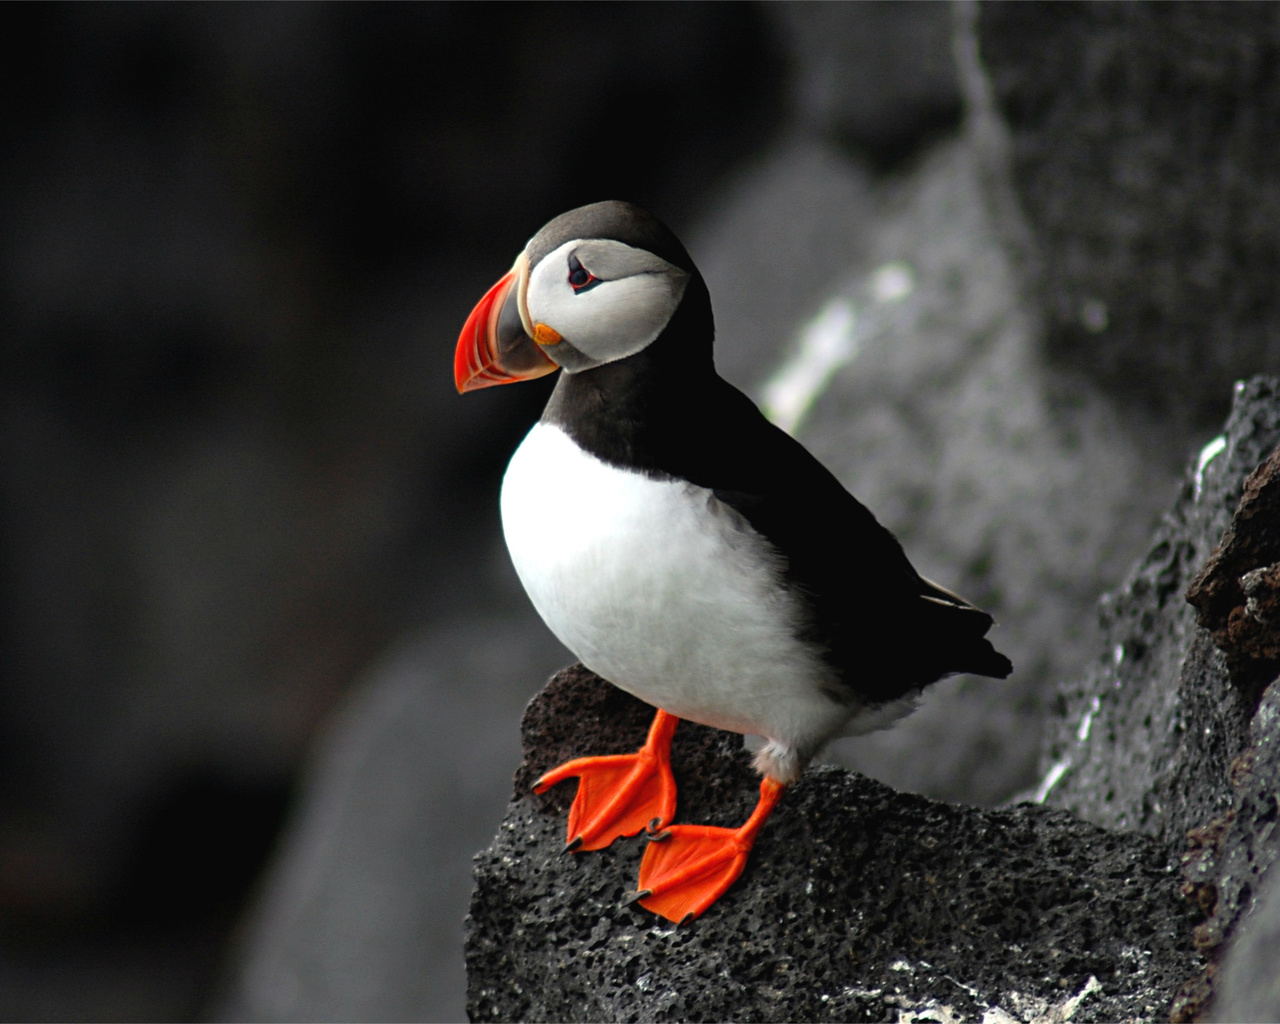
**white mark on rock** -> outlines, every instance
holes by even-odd
[[[1194,478],[1194,500],[1198,501],[1201,495],[1204,473],[1209,464],[1227,447],[1227,439],[1225,435],[1219,435],[1207,444],[1201,451],[1198,458]]]
[[[857,355],[856,311],[852,302],[844,297],[838,297],[828,302],[813,320],[802,330],[794,352],[764,386],[762,404],[766,417],[788,433],[793,433],[838,369],[853,359]]]
[[[1102,987],[1096,976],[1090,975],[1081,991],[1077,994],[1058,1006],[1052,1007],[1048,1021],[1053,1023],[1069,1021],[1082,1002],[1091,995],[1102,991]]]
[[[1090,706],[1082,717],[1080,724],[1077,731],[1077,740],[1078,744],[1082,744],[1088,739],[1093,718],[1100,708],[1100,698],[1095,695],[1092,699]]]
[[[1113,656],[1114,664],[1118,667],[1123,663],[1125,656],[1125,648],[1123,644],[1117,644],[1114,649]]]
[[[958,1016],[954,1007],[939,1003],[935,1000],[931,1000],[915,1008],[902,1009],[898,1011],[898,1024],[914,1024],[918,1022],[932,1024],[960,1024],[962,1017]]]
[[[1089,996],[1102,991],[1102,987],[1095,976],[1091,975],[1078,994],[1052,1004],[1037,996],[1014,992],[1008,994],[1007,999],[1018,1012],[1017,1017],[998,1007],[990,1009],[983,1017],[983,1024],[1006,1024],[1011,1021],[1028,1024],[1066,1024],[1073,1016],[1079,1007]]]
[[[884,264],[872,273],[870,280],[870,295],[875,302],[888,304],[900,301],[910,295],[915,287],[915,276],[911,266],[899,260]]]
[[[1058,761],[1050,768],[1034,794],[1032,801],[1037,804],[1043,804],[1049,794],[1073,764],[1069,758]]]
[[[979,990],[969,986],[959,981],[951,975],[943,974],[942,977],[964,991],[974,999],[981,1000],[981,994]]]

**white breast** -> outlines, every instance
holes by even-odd
[[[794,636],[799,609],[782,584],[777,556],[744,519],[707,489],[681,482],[659,480],[609,465],[583,451],[559,428],[538,423],[511,459],[502,488],[502,517],[506,539],[516,570],[537,610],[557,637],[593,671],[633,694],[680,717],[807,748],[839,731],[850,713],[821,692],[832,671]]]

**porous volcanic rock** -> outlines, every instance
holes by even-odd
[[[1227,957],[1217,983],[1217,994],[1211,1018],[1223,1022],[1280,1020],[1280,974],[1274,970],[1280,948],[1280,873],[1273,873],[1259,896],[1258,906],[1248,920],[1243,924]]]
[[[1042,791],[1048,802],[1109,828],[1134,829],[1159,837],[1171,851],[1183,850],[1184,892],[1203,918],[1194,931],[1195,945],[1210,958],[1210,969],[1183,984],[1174,1006],[1174,1020],[1200,1020],[1213,996],[1217,962],[1237,928],[1254,912],[1267,875],[1280,854],[1276,792],[1280,792],[1280,692],[1271,645],[1268,575],[1278,559],[1275,473],[1280,465],[1280,378],[1258,377],[1237,384],[1226,428],[1188,465],[1181,495],[1156,532],[1151,549],[1120,590],[1101,602],[1104,653],[1089,673],[1063,689],[1063,711],[1053,724]],[[1249,980],[1237,970],[1232,1005],[1253,1005]],[[1249,950],[1269,941],[1261,926],[1252,929]]]
[[[1046,772],[1060,780],[1048,790],[1048,801],[1107,827],[1139,829],[1178,844],[1188,830],[1205,825],[1229,810],[1233,801],[1229,778],[1231,761],[1247,747],[1257,696],[1232,684],[1225,657],[1184,596],[1227,530],[1240,501],[1244,480],[1280,442],[1280,378],[1258,377],[1235,386],[1233,408],[1222,434],[1189,463],[1178,500],[1155,532],[1150,548],[1121,589],[1101,601],[1102,653],[1090,671],[1063,689],[1064,712],[1051,723]]]
[[[1153,837],[1101,829],[1065,813],[1031,805],[998,810],[953,806],[902,793],[833,765],[814,768],[787,795],[761,836],[741,881],[700,919],[679,928],[624,900],[635,884],[644,841],[620,841],[604,851],[584,855],[564,853],[566,811],[574,786],[567,783],[538,798],[528,788],[538,774],[566,757],[625,750],[641,743],[652,710],[576,665],[557,674],[530,705],[524,720],[525,762],[517,773],[514,800],[493,844],[476,858],[476,887],[467,926],[468,1011],[473,1020],[883,1020],[904,1011],[930,1019],[1030,1019],[1052,1013],[1078,1021],[1146,1019],[1167,1014],[1169,993],[1200,966],[1189,936],[1195,913],[1179,896],[1176,866]],[[729,824],[750,813],[757,781],[738,737],[685,722],[676,733],[673,762],[680,789],[679,821]]]
[[[1275,896],[1265,901],[1262,896],[1269,878],[1273,886],[1280,877],[1272,869],[1280,854],[1280,825],[1277,821],[1280,789],[1280,684],[1272,683],[1264,694],[1251,723],[1249,746],[1232,762],[1229,779],[1234,794],[1231,806],[1225,813],[1188,833],[1190,848],[1183,858],[1184,892],[1206,916],[1194,931],[1195,945],[1211,959],[1205,973],[1186,982],[1175,1005],[1175,1020],[1199,1019],[1209,1000],[1216,1001],[1218,959],[1235,969],[1225,1003],[1214,1008],[1272,1005],[1272,1013],[1219,1018],[1230,1020],[1272,1020],[1279,1005],[1272,971],[1252,974],[1233,965],[1265,959],[1274,965],[1280,955],[1280,942],[1275,934]],[[1238,932],[1240,941],[1228,950],[1225,943]]]
[[[1280,513],[1280,448],[1245,480],[1237,514],[1217,548],[1191,584],[1186,597],[1197,609],[1199,624],[1212,632],[1215,645],[1225,654],[1234,682],[1248,691],[1275,678],[1280,667]]]

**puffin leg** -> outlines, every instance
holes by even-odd
[[[748,821],[738,829],[690,825],[673,825],[648,844],[642,861],[637,892],[633,899],[649,910],[677,923],[683,923],[700,915],[725,893],[741,874],[759,831],[785,791],[786,785],[766,776],[762,781],[759,801]]]
[[[579,779],[578,791],[568,816],[567,849],[585,852],[606,848],[615,838],[633,835],[646,828],[660,828],[674,817],[676,802],[676,787],[670,764],[670,746],[679,718],[659,709],[653,721],[645,744],[635,754],[585,757],[571,760],[546,773],[534,785],[534,792],[540,794],[563,780],[574,777]]]

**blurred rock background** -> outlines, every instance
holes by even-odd
[[[1037,784],[1045,716],[1059,711],[1056,688],[1094,657],[1096,598],[1121,581],[1174,492],[1186,454],[1218,431],[1234,379],[1276,363],[1278,10],[1270,5],[487,5],[11,6],[1,13],[0,282],[7,372],[0,377],[0,652],[0,1013],[9,1018],[459,1019],[463,1011],[461,936],[470,860],[500,822],[519,751],[520,706],[567,659],[529,612],[501,549],[495,498],[504,461],[545,400],[549,382],[457,398],[448,371],[464,315],[535,230],[557,212],[604,197],[626,197],[656,211],[684,238],[712,289],[722,371],[789,425],[902,539],[921,571],[992,609],[1017,672],[1009,682],[947,680],[902,728],[834,749],[832,756],[897,786],[947,799],[994,804]]]
[[[0,384],[0,563],[4,678],[0,717],[0,1014],[15,1019],[176,1019],[203,1012],[230,933],[279,830],[314,732],[396,637],[470,615],[526,614],[505,573],[494,498],[506,456],[544,402],[547,388],[510,389],[503,400],[460,401],[450,381],[451,350],[469,307],[547,217],[600,196],[629,195],[686,226],[726,172],[773,132],[781,109],[782,49],[759,9],[719,7],[304,5],[45,6],[4,10],[0,212],[5,371]],[[469,855],[500,820],[506,779],[518,759],[518,707],[564,655],[507,656],[506,636],[461,631],[489,662],[485,679],[416,680],[443,725],[423,784],[444,800],[428,826],[465,844],[445,873],[455,897],[438,926],[456,939],[456,991],[433,996],[436,1014],[456,1018],[462,1007],[460,931]],[[450,788],[455,765],[472,763],[503,782],[476,796]],[[478,704],[452,708],[445,685],[475,695]],[[478,755],[494,736],[508,740],[507,758]]]

